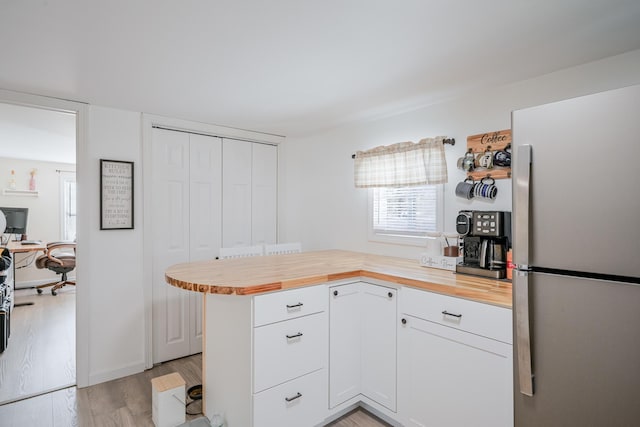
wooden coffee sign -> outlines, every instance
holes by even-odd
[[[475,160],[475,167],[471,170],[467,172],[467,177],[477,180],[484,178],[503,179],[511,177],[510,156],[510,146],[512,142],[512,133],[510,129],[495,131],[475,135],[467,136],[467,153],[473,153]],[[508,157],[508,163],[503,160]],[[503,162],[498,163],[499,159]]]
[[[512,133],[510,128],[505,130],[497,131],[468,136],[467,139],[467,149],[475,153],[479,153],[487,151],[496,151],[503,150],[512,143]]]

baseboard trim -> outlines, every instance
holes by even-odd
[[[90,386],[136,374],[145,371],[145,362],[140,362],[135,364],[117,369],[105,371],[94,373],[90,373],[89,378],[89,382],[88,386]]]

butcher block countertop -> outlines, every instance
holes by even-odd
[[[511,308],[511,299],[512,287],[510,282],[457,274],[451,271],[423,267],[415,260],[339,250],[327,250],[295,254],[264,256],[194,262],[173,265],[166,270],[165,277],[169,284],[183,289],[205,293],[232,295],[252,295],[358,277],[371,278],[496,305]]]

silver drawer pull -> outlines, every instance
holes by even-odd
[[[303,396],[302,395],[302,394],[298,392],[295,396],[291,397],[285,397],[285,401],[290,402],[291,402]]]
[[[288,339],[292,339],[301,337],[304,335],[300,332],[296,333],[298,334],[290,335],[286,335],[287,340]]]
[[[291,309],[298,308],[303,306],[303,303],[299,302],[299,303],[292,305],[287,304],[287,306],[286,304],[287,309]]]
[[[460,319],[462,316],[462,314],[457,314],[451,313],[445,310],[441,312],[443,313],[442,314],[446,316],[450,316],[455,317]]]

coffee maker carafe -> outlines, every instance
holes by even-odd
[[[499,240],[486,238],[482,240],[481,245],[479,261],[479,267],[492,270],[501,270],[506,268],[506,253],[505,244]]]
[[[462,234],[463,256],[463,261],[455,267],[457,272],[499,279],[504,278],[506,274],[506,254],[511,244],[511,213],[502,211],[461,211],[457,218],[457,231]]]

